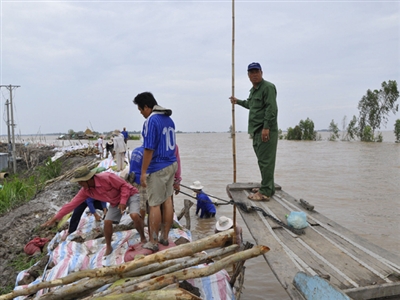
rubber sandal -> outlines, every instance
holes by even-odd
[[[270,197],[262,194],[258,192],[256,193],[251,194],[248,196],[248,200],[249,199],[253,201],[269,201],[270,199]]]
[[[251,191],[253,192],[251,193],[255,193],[259,192],[259,188],[253,188]]]
[[[142,244],[142,248],[150,250],[154,252],[157,252],[159,250],[158,245],[159,244],[154,244],[150,242],[145,243],[143,246]]]

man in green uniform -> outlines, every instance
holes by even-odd
[[[263,79],[263,73],[260,63],[254,62],[248,66],[248,76],[253,86],[250,91],[250,94],[247,100],[240,100],[232,96],[230,99],[232,104],[237,104],[245,108],[249,109],[248,132],[253,138],[253,148],[257,157],[262,179],[260,189],[249,195],[249,200],[259,201],[264,200],[269,201],[271,196],[275,193],[274,176],[278,136],[278,129],[277,120],[278,110],[276,100],[277,92],[274,84]]]

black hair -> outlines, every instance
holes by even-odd
[[[145,106],[149,107],[152,110],[155,105],[159,105],[158,104],[152,93],[148,92],[144,92],[139,94],[134,98],[133,103],[137,105],[138,105],[139,108],[144,109]]]

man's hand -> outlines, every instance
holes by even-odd
[[[270,138],[269,133],[270,133],[269,129],[262,129],[261,138],[262,138],[262,142],[268,142]]]
[[[140,178],[140,182],[141,186],[145,188],[146,186],[147,188],[146,176],[147,175],[142,173]]]
[[[49,227],[55,224],[57,220],[55,217],[55,216],[53,217],[49,220],[41,225],[41,227]]]
[[[173,187],[175,191],[175,195],[179,194],[180,190],[180,184],[179,183],[175,183],[173,186]]]
[[[229,98],[232,104],[237,104],[237,100],[238,100],[236,97],[232,96]]]
[[[94,214],[95,220],[98,222],[102,221],[101,220],[101,218],[99,214],[95,213]]]
[[[125,204],[121,204],[121,202],[118,206],[119,210],[120,209],[122,215],[124,213],[126,209],[126,205]]]

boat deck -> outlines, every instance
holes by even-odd
[[[346,298],[328,298],[333,299],[375,299],[400,295],[400,257],[369,242],[314,210],[308,210],[296,199],[283,191],[280,186],[276,186],[276,192],[269,202],[259,201],[251,201],[246,198],[254,187],[259,187],[259,184],[247,183],[235,183],[227,186],[227,193],[235,203],[243,203],[251,212],[238,209],[250,232],[258,245],[268,246],[271,250],[264,255],[264,257],[277,278],[292,299],[318,299],[308,296],[303,277],[317,279],[324,284],[329,282],[339,294],[343,294]],[[298,235],[273,220],[271,216],[286,224],[286,216],[292,211],[302,211],[306,213],[309,226],[304,229],[304,234]],[[316,295],[318,288],[311,284],[311,294]],[[253,210],[251,206],[261,208],[268,216],[259,211]]]

